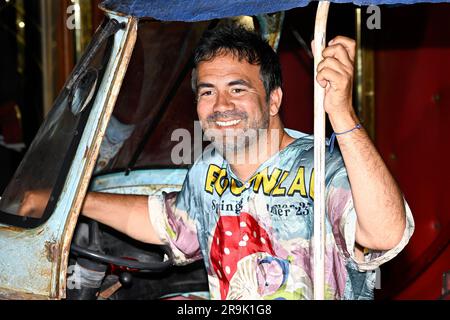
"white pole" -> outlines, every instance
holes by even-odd
[[[326,29],[329,6],[329,1],[320,1],[318,7],[316,17],[314,38],[315,42],[314,49],[315,53],[314,64],[314,219],[313,242],[313,282],[314,300],[324,300],[325,296],[325,232],[326,234],[325,225],[325,118],[324,101],[325,89],[320,86],[316,81],[317,73],[317,67],[322,59],[322,52],[326,45]]]

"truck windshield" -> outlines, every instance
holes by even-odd
[[[113,39],[112,34],[104,33],[112,21],[104,23],[97,31],[85,54],[77,65],[55,103],[51,111],[42,125],[24,158],[2,196],[0,202],[0,222],[12,225],[31,228],[41,224],[48,219],[58,199],[82,134],[105,69],[109,60]],[[23,211],[23,199],[30,194],[38,194],[40,204],[35,210],[28,212]]]

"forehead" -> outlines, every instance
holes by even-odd
[[[253,81],[261,81],[260,76],[260,66],[251,64],[243,59],[240,60],[232,54],[223,54],[218,56],[217,56],[210,60],[200,62],[197,67],[198,75],[198,82],[221,79],[228,80],[231,78],[242,79]]]

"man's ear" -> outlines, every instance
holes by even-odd
[[[270,99],[270,107],[269,105],[270,116],[275,116],[279,111],[281,105],[283,93],[281,88],[279,87],[278,87],[271,92]]]

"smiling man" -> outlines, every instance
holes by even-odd
[[[247,35],[255,35],[241,28],[231,31],[227,28],[216,29],[214,37],[204,37],[196,52],[195,60],[197,67],[193,72],[192,81],[192,86],[197,98],[197,112],[206,136],[212,140],[215,147],[232,164],[235,171],[243,180],[247,180],[259,165],[295,140],[283,130],[283,125],[278,114],[282,99],[281,80],[281,68],[276,55],[271,49],[270,54],[262,55],[258,54],[270,48],[260,37],[254,38]],[[233,47],[234,43],[239,37],[245,45],[238,47]]]
[[[82,213],[144,242],[170,245],[177,264],[185,264],[203,258],[207,269],[210,292],[213,299],[312,299],[312,242],[314,189],[313,136],[285,129],[279,115],[282,98],[281,68],[276,53],[260,36],[241,27],[232,25],[217,28],[206,33],[197,48],[192,83],[197,99],[197,110],[204,132],[212,141],[211,147],[192,166],[180,192],[151,197],[88,193]],[[325,108],[337,137],[340,149],[326,155],[326,299],[372,299],[376,268],[397,255],[407,243],[415,227],[411,213],[396,183],[355,115],[352,104],[353,61],[355,54],[355,41],[344,37],[336,37],[325,50],[318,71],[317,81],[326,88]],[[236,156],[246,156],[233,161]]]

